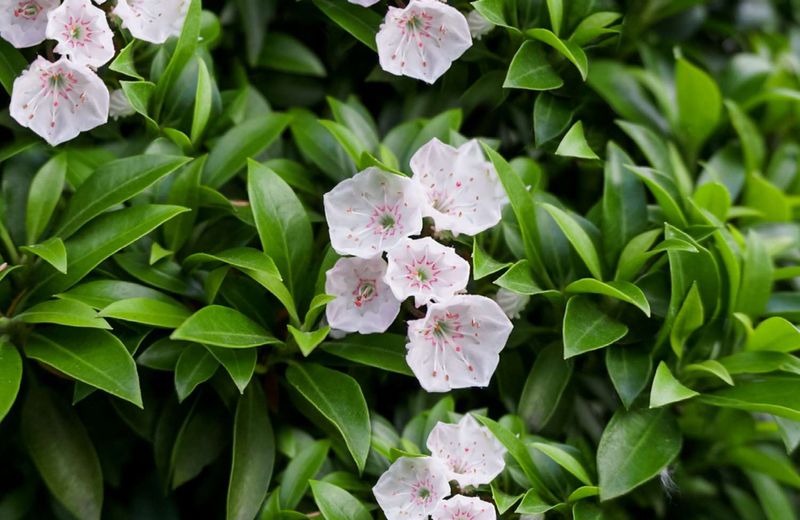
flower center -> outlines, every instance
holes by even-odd
[[[77,19],[70,17],[69,21],[64,26],[63,36],[67,39],[72,47],[83,46],[87,43],[92,42],[92,38],[95,32],[91,28],[90,20]]]
[[[405,276],[411,287],[421,290],[430,290],[440,281],[439,276],[441,270],[436,261],[429,261],[425,255],[420,259],[412,258],[410,262],[405,266],[406,270]]]
[[[403,228],[402,223],[402,217],[400,213],[400,202],[393,205],[387,204],[374,207],[367,228],[372,229],[374,234],[386,237],[394,236],[398,233],[402,232]]]
[[[433,487],[432,482],[430,477],[426,477],[413,485],[411,490],[414,502],[418,505],[430,504],[434,499],[434,495],[432,489]]]
[[[373,300],[377,295],[376,283],[374,279],[360,279],[357,288],[353,291],[354,299],[353,303],[357,308],[361,308],[363,304]]]
[[[66,79],[63,73],[59,71],[49,76],[48,81],[50,88],[54,90],[58,90],[63,89],[66,83]]]
[[[396,224],[394,217],[390,214],[383,214],[379,220],[379,224],[385,229],[391,229]]]
[[[42,10],[42,7],[34,1],[24,1],[19,3],[17,7],[14,11],[14,17],[22,17],[29,20],[34,20]]]
[[[448,312],[445,314],[433,317],[433,324],[429,328],[424,330],[424,334],[428,337],[434,345],[438,345],[453,339],[459,339],[464,337],[461,331],[462,325],[459,314]],[[461,348],[456,346],[457,352]]]

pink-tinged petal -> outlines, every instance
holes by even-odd
[[[492,31],[495,27],[495,25],[476,10],[472,10],[467,16],[467,20],[471,36],[475,39],[480,40],[485,35]]]
[[[0,0],[0,36],[17,48],[25,48],[37,45],[45,40],[46,36],[47,17],[48,13],[59,5],[59,0]]]
[[[504,288],[500,288],[493,298],[498,304],[509,319],[518,319],[531,299],[529,295],[520,294]]]
[[[118,0],[113,13],[121,19],[123,27],[127,28],[135,38],[157,44],[164,43],[170,36],[179,36],[189,7],[189,0]]]
[[[461,495],[456,495],[449,499],[441,502],[434,511],[432,515],[432,520],[497,520],[497,515],[494,505],[477,497],[468,497]]]
[[[381,0],[348,0],[350,3],[359,5],[365,7],[369,7],[378,3]]]
[[[385,280],[397,298],[403,300],[413,296],[418,307],[432,301],[442,301],[465,289],[469,279],[470,267],[468,262],[459,256],[453,248],[442,245],[429,237],[418,239],[403,239],[387,252],[388,266]]]
[[[388,520],[426,520],[444,498],[450,494],[450,487],[447,475],[448,471],[442,462],[431,457],[401,457],[394,462],[380,478],[372,490],[378,504]]]
[[[423,214],[433,218],[437,229],[450,231],[457,235],[461,233],[474,235],[492,227],[499,223],[503,205],[508,201],[493,164],[487,161],[477,140],[470,140],[457,149],[434,138],[419,149],[411,158],[410,165],[413,172],[413,180],[420,184],[425,193],[427,203]]]
[[[432,456],[442,461],[450,470],[449,479],[457,481],[462,487],[488,484],[500,474],[505,467],[504,455],[507,451],[492,433],[485,427],[480,425],[470,414],[465,414],[457,424],[450,424],[439,422],[431,431],[428,437],[426,445]]]
[[[495,301],[483,296],[473,295],[457,295],[446,301],[429,305],[424,318],[408,322],[407,362],[423,388],[429,392],[445,392],[455,388],[484,387],[488,385],[499,361],[499,353],[504,347],[512,329],[512,324]]]
[[[92,129],[107,122],[109,110],[109,91],[101,79],[90,69],[85,66],[75,64],[64,57],[53,63],[39,56],[14,82],[10,105],[10,114],[19,124],[32,130],[53,146],[72,139],[84,131]]]
[[[333,267],[326,272],[325,292],[337,298],[327,304],[326,313],[328,324],[335,329],[364,334],[385,332],[394,321],[400,310],[401,302],[396,299],[388,286],[383,280],[387,266],[382,258],[365,259],[351,258],[340,258]]]
[[[65,0],[60,6],[49,13],[46,31],[47,38],[58,41],[54,51],[69,58],[76,64],[89,66],[95,68],[100,67],[112,59],[115,53],[113,41],[113,33],[110,28],[104,11],[96,7],[88,0]]]
[[[465,16],[455,8],[437,0],[411,0],[406,8],[390,7],[376,38],[380,64],[383,70],[395,75],[403,75],[424,81],[432,84],[449,69],[453,61],[461,56],[472,44],[468,23]]]
[[[371,258],[379,255],[406,237],[420,233],[422,226],[422,208],[424,198],[418,186],[408,178],[371,167],[341,182],[332,190],[324,195],[324,208],[332,246],[335,251],[342,255],[351,255],[363,258]]]

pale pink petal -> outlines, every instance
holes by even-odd
[[[443,499],[450,494],[450,487],[447,475],[448,471],[442,462],[431,457],[401,457],[394,462],[386,472],[382,475],[372,490],[378,504],[388,520],[427,520],[429,516]]]
[[[0,0],[0,36],[17,48],[24,48],[36,45],[44,41],[46,37],[47,13],[59,6],[59,0]]]
[[[118,0],[113,13],[122,20],[123,27],[127,28],[135,38],[157,44],[164,43],[170,36],[179,36],[189,7],[189,0]]]
[[[457,481],[462,487],[488,484],[502,472],[505,467],[504,456],[507,450],[487,428],[479,424],[470,414],[465,414],[457,424],[451,424],[440,422],[432,429],[428,437],[426,445],[432,456],[444,462],[450,470],[449,479]]]
[[[497,516],[494,505],[477,497],[468,497],[461,495],[456,495],[449,499],[441,502],[434,511],[432,515],[432,520],[496,520]]]
[[[71,59],[75,63],[98,68],[112,59],[115,53],[113,41],[113,33],[110,28],[104,11],[96,7],[88,0],[65,0],[60,6],[49,13],[46,31],[47,38],[58,41],[54,51]]]

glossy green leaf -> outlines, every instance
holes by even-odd
[[[314,442],[301,451],[289,462],[284,473],[280,488],[280,502],[282,506],[291,509],[295,508],[307,491],[310,481],[320,470],[327,457],[331,441],[325,440]]]
[[[341,340],[333,342],[326,342],[321,345],[320,349],[326,352],[355,363],[409,376],[413,375],[405,360],[406,352],[406,336],[386,333],[377,335],[364,335],[352,334]]]
[[[701,394],[685,386],[678,381],[672,373],[666,363],[662,361],[657,367],[650,394],[650,408],[655,408],[676,402],[683,401]]]
[[[258,64],[266,68],[297,74],[318,77],[322,77],[326,75],[325,67],[318,57],[299,40],[291,35],[275,32],[271,32],[265,40],[261,54],[258,60]]]
[[[562,399],[566,394],[571,380],[573,369],[573,362],[564,360],[560,345],[552,345],[543,349],[539,354],[528,375],[520,396],[517,408],[517,412],[529,428],[534,431],[539,431],[545,428],[549,422],[554,416]]]
[[[580,296],[573,296],[567,303],[563,321],[564,355],[565,359],[608,346],[625,336],[628,332],[628,327],[610,318],[597,307],[588,297]]]
[[[178,40],[170,58],[163,72],[159,77],[154,95],[154,114],[159,115],[163,103],[167,94],[178,80],[181,73],[194,55],[199,43],[201,16],[201,0],[190,0]]]
[[[640,309],[646,316],[650,317],[650,305],[643,292],[635,285],[629,282],[619,281],[602,282],[598,280],[589,278],[584,278],[571,283],[564,289],[566,292],[596,294],[608,296],[631,304]]]
[[[551,94],[544,92],[537,96],[534,105],[533,117],[534,125],[534,134],[537,147],[562,134],[569,126],[573,116],[574,110],[569,104],[569,101]]]
[[[734,408],[743,410],[769,413],[794,420],[800,420],[800,402],[796,397],[800,389],[800,377],[786,376],[763,376],[744,380],[737,380],[735,386],[719,390],[712,393],[705,393],[699,398],[702,402],[716,406]]]
[[[569,130],[562,139],[556,151],[556,155],[586,159],[600,159],[588,144],[584,135],[583,127],[581,121],[577,121]]]
[[[131,282],[116,280],[95,280],[77,285],[68,291],[56,295],[57,298],[72,300],[84,303],[98,310],[108,306],[116,301],[131,298],[147,298],[177,304],[177,301],[155,289]]]
[[[0,338],[0,424],[12,407],[16,400],[18,392],[20,388],[23,370],[22,359],[16,347],[5,338]]]
[[[641,346],[629,345],[619,345],[606,349],[605,363],[610,378],[625,408],[630,409],[633,403],[649,382],[652,369],[652,358],[649,352]]]
[[[502,263],[495,260],[482,249],[479,244],[477,238],[474,238],[472,251],[473,279],[478,280],[504,269],[512,264],[509,263]]]
[[[210,379],[217,371],[219,364],[209,351],[198,345],[189,345],[182,352],[176,364],[175,368],[174,377],[175,387],[179,402],[183,401],[202,383]]]
[[[63,241],[57,237],[53,237],[41,243],[32,245],[20,247],[20,250],[30,253],[44,260],[57,270],[63,274],[67,274],[67,264],[68,266],[67,252]]]
[[[68,161],[66,154],[58,154],[53,157],[38,170],[34,176],[28,194],[25,221],[27,243],[31,244],[36,242],[46,228],[61,196],[65,181]]]
[[[73,327],[105,329],[112,329],[111,325],[104,319],[90,306],[75,300],[62,299],[64,300],[52,300],[39,303],[27,309],[14,318],[28,324],[47,323]]]
[[[554,444],[548,444],[540,442],[535,442],[530,445],[546,455],[551,459],[570,473],[587,486],[591,486],[592,482],[590,477],[586,470],[580,462],[568,452]]]
[[[117,301],[103,308],[99,315],[103,317],[117,319],[159,327],[174,329],[180,326],[191,314],[184,306],[158,300],[146,298],[132,298]]]
[[[703,325],[705,319],[703,306],[696,283],[692,286],[682,305],[670,330],[670,342],[672,349],[679,358],[683,355],[685,344],[687,340],[693,332]]]
[[[676,99],[678,111],[678,129],[692,151],[696,153],[715,128],[720,118],[722,107],[722,99],[718,86],[706,72],[682,58],[677,60],[675,69]]]
[[[542,206],[550,215],[554,219],[561,230],[580,256],[593,276],[599,280],[602,280],[602,265],[596,248],[592,240],[589,235],[574,218],[567,212],[552,205],[544,203]]]
[[[310,485],[314,499],[321,513],[326,520],[371,520],[372,517],[364,506],[359,500],[349,493],[341,488],[327,482],[311,480]]]
[[[327,337],[330,331],[330,327],[326,326],[313,331],[302,331],[290,325],[287,328],[303,355],[306,357],[315,350],[318,345]]]
[[[645,193],[641,181],[625,167],[634,163],[620,147],[613,143],[609,143],[606,150],[606,162],[604,168],[604,185],[601,206],[602,217],[601,224],[604,251],[607,259],[612,262],[632,239],[645,230],[647,219],[647,210]]]
[[[763,321],[755,328],[754,332],[745,345],[747,350],[769,350],[783,352],[791,352],[800,349],[800,330],[794,325],[785,319],[780,317],[770,317]]]
[[[583,50],[578,45],[571,41],[561,39],[557,36],[558,30],[554,23],[554,29],[552,32],[546,29],[540,28],[531,29],[526,32],[527,35],[548,45],[555,49],[571,62],[578,70],[583,80],[586,80],[588,73],[588,60]],[[548,0],[548,5],[555,1],[560,4],[560,0]]]
[[[28,60],[13,46],[5,40],[0,40],[0,83],[8,94],[11,94],[14,81],[28,65]]]
[[[203,308],[193,314],[187,319],[172,333],[171,338],[177,340],[182,340],[228,348],[246,348],[276,343],[280,342],[259,325],[240,312],[232,308],[218,305],[210,305]]]
[[[551,90],[563,86],[563,81],[551,66],[541,45],[533,41],[525,41],[516,52],[509,67],[503,86],[505,88],[511,88],[535,90]]]
[[[257,349],[232,349],[205,345],[205,347],[219,363],[223,366],[230,376],[234,383],[242,394],[252,378],[255,370],[257,359]]]
[[[198,66],[197,84],[196,88],[192,122],[191,126],[190,135],[191,142],[197,145],[208,123],[211,112],[212,104],[212,80],[209,72],[204,60],[197,60]]]

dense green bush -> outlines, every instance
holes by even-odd
[[[0,518],[186,518],[363,520],[383,517],[371,489],[394,460],[427,454],[426,440],[437,422],[454,423],[470,411],[506,449],[505,469],[489,484],[452,489],[494,503],[501,518],[795,518],[800,507],[797,449],[800,438],[800,305],[800,133],[800,3],[792,0],[504,0],[450,1],[484,33],[432,84],[382,71],[374,39],[388,6],[363,7],[341,0],[167,1],[186,15],[179,37],[151,44],[110,13],[116,55],[96,73],[110,90],[113,120],[53,148],[24,127],[11,96],[15,80],[39,54],[55,62],[53,40],[20,50],[0,39],[0,80],[7,93],[2,114],[0,255]],[[427,393],[406,362],[406,321],[426,315],[407,299],[387,333],[338,335],[326,325],[326,273],[339,258],[331,247],[322,195],[369,166],[411,176],[410,157],[433,138],[455,146],[479,138],[508,198],[499,224],[472,237],[434,229],[427,218],[422,234],[455,249],[472,267],[467,292],[497,299],[513,318],[513,329],[488,387]],[[0,1],[0,17],[11,18],[12,2]]]

